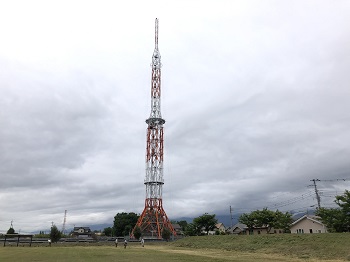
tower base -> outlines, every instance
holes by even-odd
[[[137,222],[135,227],[140,227],[142,234],[143,238],[151,238],[162,239],[162,229],[167,228],[175,237],[176,233],[162,206],[162,199],[145,199],[145,207]]]

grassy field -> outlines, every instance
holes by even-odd
[[[235,236],[211,236],[191,237],[169,243],[147,243],[143,249],[138,243],[130,243],[126,249],[122,247],[114,248],[113,243],[103,244],[83,244],[77,245],[56,243],[49,247],[45,245],[29,247],[28,245],[18,247],[14,246],[0,246],[0,261],[61,262],[91,261],[95,262],[104,261],[141,261],[145,262],[162,261],[191,261],[195,262],[216,261],[233,261],[242,262],[255,261],[259,262],[278,261],[287,261],[291,262],[306,261],[350,261],[350,234],[318,234],[306,235]]]
[[[294,234],[272,235],[237,236],[232,235],[220,236],[206,236],[187,238],[175,242],[171,244],[177,247],[195,249],[219,249],[227,251],[234,251],[254,253],[272,254],[290,257],[290,258],[313,259],[323,260],[330,259],[336,259],[344,261],[350,261],[350,233],[342,233],[334,234],[329,233],[325,234]]]

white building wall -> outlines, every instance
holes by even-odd
[[[325,233],[327,232],[326,228],[323,224],[313,221],[309,219],[305,218],[294,225],[292,225],[291,229],[291,233],[303,233],[307,234],[312,233]]]

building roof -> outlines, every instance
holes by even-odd
[[[246,229],[248,227],[246,225],[241,223],[236,223],[238,224],[233,225],[233,229],[238,228],[242,229]]]
[[[217,227],[215,228],[220,228],[221,226],[225,227],[223,223],[219,223],[215,225]]]
[[[74,229],[72,230],[77,231],[81,229],[84,229],[85,232],[91,231],[90,227],[74,227]]]
[[[301,221],[305,219],[310,220],[313,222],[317,223],[321,225],[325,225],[319,220],[320,218],[320,217],[312,215],[305,215],[301,217],[295,221],[291,224],[292,226],[299,223]]]
[[[173,224],[172,225],[175,230],[179,229],[177,230],[179,230],[183,229],[182,228],[179,224],[175,223]]]

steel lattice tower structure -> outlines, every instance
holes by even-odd
[[[165,227],[170,230],[172,234],[176,235],[175,231],[166,214],[163,208],[162,201],[162,187],[164,183],[163,176],[163,125],[165,122],[161,115],[161,58],[158,46],[158,18],[155,21],[155,47],[152,58],[151,102],[151,111],[150,116],[146,121],[148,126],[147,131],[146,162],[146,173],[144,183],[146,187],[146,192],[145,207],[137,222],[136,226],[140,227],[143,236],[151,237],[152,236],[161,239],[162,237],[162,231]]]

